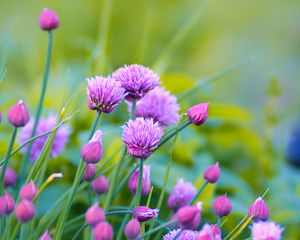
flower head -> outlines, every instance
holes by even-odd
[[[198,237],[197,240],[222,240],[221,235],[221,231],[219,227],[215,225],[213,225],[205,224],[201,230],[199,232],[197,236]]]
[[[125,95],[125,89],[120,85],[122,84],[114,79],[116,78],[108,77],[96,76],[96,77],[88,79],[87,92],[87,97],[88,105],[91,110],[96,110],[100,112],[108,113],[112,112],[123,99]]]
[[[177,240],[198,240],[198,233],[197,231],[187,230],[175,229],[165,235],[164,234],[163,240],[173,240],[177,235]],[[180,231],[181,231],[180,235],[178,235]]]
[[[260,222],[254,223],[252,227],[251,226],[252,238],[254,240],[280,240],[281,238],[282,232],[285,230],[273,222],[267,221],[269,222]]]
[[[262,220],[264,221],[268,219],[270,214],[270,213],[269,209],[267,205],[261,197],[258,197],[255,202],[252,204],[251,205],[248,210],[248,215],[249,217],[253,216],[253,220],[255,221]]]
[[[4,183],[5,187],[9,187],[14,185],[16,183],[17,179],[17,175],[14,170],[8,167],[7,167],[5,172],[4,179]],[[0,167],[0,174],[2,170],[2,167]]]
[[[95,226],[93,230],[93,234],[94,240],[112,240],[114,235],[112,226],[107,222],[105,221],[101,221],[103,222],[100,222]]]
[[[193,229],[197,228],[200,223],[201,219],[202,202],[201,204],[200,202],[196,204],[198,205],[192,206],[185,206],[179,209],[176,214],[175,217],[179,223],[180,225],[180,227],[189,229],[193,230]]]
[[[54,10],[45,8],[40,14],[39,19],[39,24],[41,29],[46,31],[50,31],[54,29],[58,28],[60,22],[58,16]]]
[[[84,145],[81,149],[80,154],[83,160],[87,163],[93,163],[93,164],[97,163],[101,160],[102,156],[102,138],[103,134],[101,130],[97,130],[90,141]]]
[[[0,197],[0,216],[6,215],[10,215],[14,210],[15,206],[15,202],[12,196],[7,193]]]
[[[95,177],[96,173],[96,169],[94,164],[87,164],[86,167],[85,171],[82,178],[84,179],[82,180],[88,181],[92,180]]]
[[[86,211],[85,216],[85,220],[87,224],[93,227],[100,222],[105,220],[105,211],[98,206],[98,204],[94,204]]]
[[[176,211],[178,209],[189,204],[189,203],[194,197],[196,193],[196,190],[194,186],[189,182],[185,182],[184,179],[181,178],[177,180],[177,184],[176,185],[173,189],[171,194],[168,199],[168,206],[174,210]]]
[[[33,180],[30,181],[30,182],[22,187],[19,194],[21,199],[25,199],[31,201],[32,201],[34,197],[35,197],[38,192],[38,189]]]
[[[26,200],[21,200],[21,202],[17,205],[15,210],[16,218],[23,223],[26,223],[30,221],[35,215],[35,207],[32,202],[29,201],[25,199]]]
[[[108,181],[105,176],[99,176],[98,178],[93,181],[91,185],[92,185],[92,187],[93,191],[94,191],[98,194],[103,194],[107,192],[109,188],[109,184]]]
[[[125,228],[124,233],[128,240],[136,239],[135,238],[139,235],[141,230],[141,226],[140,222],[136,219],[134,219],[130,220],[126,225]]]
[[[157,218],[159,210],[157,209],[152,209],[148,207],[144,206],[139,206],[134,209],[133,216],[135,218],[140,222],[144,222],[149,220],[153,218]]]
[[[132,65],[126,65],[123,67],[116,70],[112,75],[115,79],[121,83],[121,84],[125,89],[128,94],[126,97],[127,100],[135,99],[139,99],[143,97],[146,93],[158,86],[160,85],[159,75],[155,74],[151,69],[140,65],[134,64]]]
[[[63,151],[65,146],[68,141],[71,131],[69,130],[69,126],[65,125],[66,126],[60,126],[57,131],[52,145],[51,152],[51,157],[56,157]],[[36,135],[40,135],[45,133],[51,130],[56,126],[57,122],[57,116],[50,115],[46,118],[40,118],[36,131]],[[49,136],[44,136],[39,138],[32,142],[32,147],[30,153],[30,158],[35,161],[39,156]],[[19,136],[18,141],[21,144],[29,140],[31,137],[34,121],[32,118],[27,125],[22,129]],[[21,151],[25,152],[28,146],[24,146]]]
[[[156,148],[162,136],[163,132],[162,128],[160,127],[159,123],[153,121],[153,119],[136,118],[135,120],[130,120],[122,127],[123,129],[122,139],[127,147],[127,150],[130,155],[137,158],[145,159],[149,157],[154,149]]]
[[[210,183],[215,183],[219,179],[221,171],[220,170],[219,164],[217,162],[216,164],[209,166],[206,170],[204,174],[204,179]]]
[[[52,239],[48,233],[48,231],[47,231],[38,239],[41,240],[52,240]]]
[[[190,108],[187,113],[189,120],[194,124],[198,126],[203,124],[206,120],[208,117],[208,103],[201,103],[197,105]]]
[[[141,191],[142,196],[145,196],[149,194],[151,188],[150,173],[150,165],[143,165],[143,169],[142,186],[142,193]],[[135,170],[135,171],[131,176],[128,183],[128,187],[130,191],[134,194],[136,193],[138,183],[139,173],[139,168]]]
[[[232,208],[232,204],[230,199],[225,195],[217,197],[214,202],[213,205],[213,209],[216,215],[220,217],[226,216],[231,213]]]
[[[7,113],[7,118],[9,123],[14,126],[17,127],[23,127],[28,123],[30,116],[28,110],[26,106],[22,100],[21,99],[18,103],[11,107]]]
[[[170,95],[170,92],[166,91],[161,87],[157,87],[152,90],[148,92],[145,96],[138,101],[136,107],[136,116],[139,117],[149,118],[153,118],[155,122],[159,122],[163,126],[173,125],[177,123],[179,119],[179,115],[178,113],[179,109],[180,109],[175,96]],[[129,111],[131,111],[131,102],[128,102],[129,107]]]

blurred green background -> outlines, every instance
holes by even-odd
[[[49,87],[46,98],[44,116],[49,112],[57,113],[60,107],[75,93],[70,112],[80,108],[80,113],[73,118],[71,125],[73,133],[67,149],[60,157],[51,162],[49,172],[62,171],[65,176],[62,184],[52,185],[42,197],[39,214],[43,213],[51,204],[71,183],[83,137],[92,122],[93,114],[86,106],[85,81],[87,76],[106,74],[125,64],[140,63],[153,68],[159,73],[166,88],[176,95],[197,83],[202,83],[206,76],[212,76],[231,66],[235,66],[235,70],[230,71],[210,83],[204,85],[192,95],[180,100],[181,112],[185,112],[188,107],[202,101],[210,101],[210,118],[206,125],[200,128],[191,127],[181,134],[176,145],[174,157],[175,161],[168,186],[169,192],[179,176],[200,185],[203,171],[209,164],[218,161],[222,168],[222,176],[216,188],[210,186],[200,198],[204,203],[204,219],[215,221],[210,208],[213,198],[218,194],[227,193],[233,200],[233,214],[225,225],[227,232],[245,214],[250,203],[269,188],[266,200],[271,210],[271,219],[286,227],[284,239],[300,239],[299,225],[300,221],[300,170],[287,164],[285,147],[291,128],[300,114],[300,78],[300,2],[296,0],[240,0],[215,1],[177,0],[119,0],[109,1],[89,0],[40,1],[0,0],[0,74],[7,70],[0,86],[0,107],[3,113],[18,99],[24,99],[31,111],[35,112],[41,85],[47,42],[47,34],[38,28],[38,15],[44,7],[54,8],[60,16],[61,25],[54,33],[54,40]],[[127,120],[126,105],[122,104],[115,113],[105,117],[102,121],[105,134],[104,144],[106,156],[120,145],[120,125]],[[156,191],[162,184],[163,171],[167,163],[166,151],[161,151],[151,158],[153,184]],[[1,129],[0,139],[1,143],[0,154],[4,156],[11,129],[5,119]],[[78,206],[74,211],[85,209],[85,195],[77,199]],[[13,161],[12,166],[18,167],[21,154]],[[117,201],[126,202],[127,189],[123,190],[124,196]],[[154,193],[154,202],[159,192]]]

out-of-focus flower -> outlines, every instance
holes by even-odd
[[[248,215],[249,217],[253,216],[253,220],[256,221],[260,220],[264,221],[268,219],[270,214],[270,213],[269,209],[267,205],[261,197],[258,197],[253,204],[251,204],[248,210]]]
[[[177,240],[198,240],[198,232],[196,231],[189,230],[175,229],[165,235],[164,234],[163,240],[174,240],[175,237],[177,237]],[[179,233],[180,231],[180,235]]]
[[[98,206],[98,204],[94,204],[86,211],[85,216],[85,220],[87,224],[93,227],[100,222],[105,220],[105,211]]]
[[[45,8],[40,14],[39,19],[39,25],[41,29],[46,31],[50,31],[59,27],[59,25],[60,21],[58,16],[54,10]]]
[[[0,124],[2,121],[2,112],[0,110]]]
[[[23,223],[26,223],[30,221],[35,215],[35,207],[32,202],[29,201],[25,199],[26,200],[21,200],[21,202],[17,205],[15,210],[16,218]]]
[[[5,187],[9,187],[14,185],[15,184],[17,180],[17,176],[14,170],[8,167],[7,167],[5,172],[4,179],[4,183]],[[0,174],[2,170],[2,167],[0,167]]]
[[[96,77],[88,79],[87,92],[87,97],[88,105],[91,110],[96,110],[99,112],[109,113],[113,111],[123,99],[125,95],[125,89],[120,85],[122,84],[111,77],[107,77],[97,76]]]
[[[82,180],[88,181],[92,180],[95,177],[96,173],[96,169],[94,164],[87,164],[86,167],[85,171],[82,178],[84,179]]]
[[[134,157],[144,159],[148,158],[152,153],[152,152],[157,146],[162,136],[163,132],[162,128],[160,127],[159,123],[153,121],[153,119],[136,118],[135,120],[130,120],[122,127],[123,131],[122,138],[127,148],[128,154]]]
[[[201,219],[201,215],[202,205],[201,201],[194,206],[185,206],[179,209],[176,214],[175,217],[175,219],[179,222],[180,226],[180,227],[193,230],[199,226]]]
[[[67,142],[68,142],[70,133],[69,126],[65,125],[64,126],[60,126],[55,135],[51,150],[51,156],[56,157],[63,151]],[[36,135],[40,135],[52,130],[56,126],[57,122],[57,116],[51,115],[51,114],[46,118],[40,118],[36,131]],[[32,146],[30,153],[30,158],[35,161],[39,156],[49,136],[43,136],[33,141]],[[27,125],[22,129],[19,135],[18,142],[22,144],[30,139],[31,137],[34,121],[32,118]],[[28,146],[24,146],[21,151],[25,152]]]
[[[103,194],[107,192],[109,188],[109,184],[108,181],[105,176],[99,176],[98,178],[93,181],[91,185],[92,185],[92,187],[93,191],[94,191],[98,194]]]
[[[140,65],[135,64],[131,65],[126,65],[123,67],[116,70],[112,75],[115,79],[121,83],[121,84],[125,89],[127,93],[126,99],[130,101],[130,100],[134,99],[138,99],[142,98],[145,94],[156,87],[160,85],[160,80],[158,75],[156,74],[150,69]]]
[[[184,179],[181,178],[177,180],[177,184],[176,185],[173,189],[171,194],[168,199],[168,206],[174,210],[175,211],[176,211],[180,208],[189,204],[189,203],[194,197],[196,193],[196,190],[194,186],[189,182],[185,182]]]
[[[98,223],[93,230],[93,234],[94,240],[112,240],[114,235],[112,226],[107,222],[105,221],[101,221],[103,222]]]
[[[285,230],[273,222],[269,221],[270,222],[260,222],[254,223],[252,227],[251,226],[252,238],[254,240],[280,240],[281,238],[282,232]]]
[[[217,197],[214,202],[213,205],[213,209],[216,215],[220,217],[226,216],[231,213],[232,209],[232,204],[230,199],[225,195]]]
[[[133,216],[135,218],[140,222],[144,222],[149,220],[153,218],[157,218],[159,210],[157,209],[152,209],[148,207],[144,206],[139,206],[134,209]]]
[[[150,174],[150,170],[151,166],[149,165],[143,165],[143,171],[142,184],[142,188],[141,195],[144,196],[148,195],[150,191],[151,187]],[[128,183],[128,187],[130,191],[134,194],[136,193],[138,183],[139,173],[139,168],[135,170],[135,171],[131,176]]]
[[[38,239],[41,240],[52,240],[52,239],[48,233],[48,231],[47,231]]]
[[[136,238],[140,234],[141,226],[140,222],[136,219],[134,219],[130,220],[126,225],[125,228],[124,233],[128,240],[131,240]]]
[[[165,91],[163,87],[157,87],[150,91],[142,98],[137,102],[135,115],[137,116],[135,117],[153,118],[155,122],[159,122],[163,126],[173,125],[177,123],[179,119],[179,115],[178,113],[179,109],[180,109],[175,96],[171,95],[169,91]],[[128,102],[128,108],[131,112],[131,102]]]
[[[34,197],[35,197],[38,192],[38,189],[33,180],[31,180],[28,184],[24,185],[21,189],[19,195],[22,200],[26,199],[27,200],[32,201]]]
[[[26,106],[22,100],[19,101],[19,102],[11,107],[7,113],[7,118],[9,123],[14,126],[17,127],[21,127],[25,126],[28,122],[30,117],[28,110]]]
[[[15,206],[15,202],[11,195],[10,195],[7,193],[0,197],[0,216],[6,215],[10,215],[14,210]]]
[[[216,164],[209,166],[206,170],[204,174],[204,179],[210,183],[214,183],[217,182],[220,176],[221,171],[220,170],[219,164],[217,162]]]
[[[81,149],[80,154],[83,160],[87,163],[93,163],[93,164],[97,163],[101,160],[102,156],[102,138],[103,134],[101,130],[97,130],[90,141],[84,145]]]
[[[193,124],[198,126],[203,124],[206,120],[208,117],[208,103],[201,103],[197,105],[190,108],[187,113],[189,119]]]
[[[213,225],[205,224],[201,230],[199,232],[197,236],[198,237],[197,240],[222,240],[221,236],[221,232],[220,228],[216,225]]]

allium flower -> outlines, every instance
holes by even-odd
[[[214,202],[213,205],[213,209],[216,215],[220,217],[226,216],[231,213],[232,208],[232,204],[230,199],[225,195],[217,197]]]
[[[215,225],[213,225],[205,224],[201,230],[199,232],[197,236],[198,237],[197,240],[222,240],[221,235],[221,231],[219,227]]]
[[[208,103],[201,103],[197,105],[190,108],[187,113],[188,117],[191,122],[197,126],[201,125],[207,120],[208,116]]]
[[[85,216],[85,220],[87,224],[94,227],[94,226],[100,222],[105,220],[105,211],[101,208],[97,205],[99,204],[94,204],[86,211]]]
[[[123,130],[122,138],[127,148],[128,153],[132,156],[138,158],[145,159],[149,157],[154,149],[156,148],[162,136],[163,132],[162,128],[160,127],[159,123],[153,121],[153,119],[136,118],[135,120],[129,120],[126,125],[122,126]]]
[[[93,234],[94,240],[112,240],[114,234],[112,226],[107,222],[105,221],[101,221],[103,222],[98,223],[93,230]]]
[[[253,216],[253,220],[255,221],[262,220],[264,221],[268,219],[270,214],[270,213],[269,209],[267,205],[261,197],[258,197],[255,202],[249,207],[248,211],[248,215],[249,217]]]
[[[16,183],[17,179],[17,175],[14,170],[8,167],[7,167],[5,172],[4,179],[4,186],[7,187],[13,186]],[[0,174],[2,170],[2,167],[0,167]]]
[[[168,206],[174,210],[175,211],[180,208],[189,204],[189,203],[194,197],[196,193],[196,188],[189,182],[185,182],[184,179],[181,178],[177,180],[177,183],[168,199]]]
[[[177,240],[198,240],[198,233],[197,231],[187,230],[175,229],[165,235],[164,234],[163,240],[173,240],[177,235]],[[181,231],[180,235],[178,236],[177,234]]]
[[[103,134],[101,130],[97,130],[90,141],[84,145],[81,149],[80,154],[83,160],[87,163],[93,163],[93,164],[97,163],[101,160],[102,156],[102,138]]]
[[[273,222],[269,221],[270,222],[260,222],[254,223],[252,227],[251,226],[252,238],[254,240],[280,240],[281,238],[282,232],[285,230]]]
[[[122,84],[111,77],[107,77],[97,76],[96,77],[88,79],[87,92],[87,97],[88,105],[91,110],[96,110],[100,112],[108,113],[112,112],[123,99],[125,95],[125,89],[120,85]]]
[[[126,97],[127,100],[138,99],[142,98],[145,94],[156,87],[160,85],[159,75],[155,74],[151,69],[140,65],[134,64],[132,65],[126,65],[123,67],[116,70],[112,75],[118,82],[119,80],[121,84],[125,89],[128,94]]]
[[[83,174],[82,179],[85,181],[89,181],[93,179],[95,177],[96,173],[96,169],[94,164],[88,164],[87,163],[86,168]]]
[[[142,190],[141,192],[142,196],[145,196],[149,194],[151,187],[150,174],[150,170],[151,166],[149,165],[143,165],[143,169],[142,186]],[[139,173],[139,168],[135,170],[135,171],[131,176],[128,183],[128,187],[130,191],[134,194],[136,193],[138,183]]]
[[[35,197],[38,192],[38,189],[33,180],[31,180],[28,184],[24,185],[21,189],[19,195],[22,200],[25,199],[31,201],[32,201],[34,197]]]
[[[45,8],[41,13],[39,17],[39,24],[41,29],[46,31],[50,31],[54,29],[58,28],[60,21],[58,16],[54,10]]]
[[[15,210],[16,218],[23,223],[26,223],[30,221],[35,215],[35,207],[32,202],[31,202],[27,200],[21,200],[21,202],[17,205]]]
[[[63,151],[65,146],[68,141],[69,136],[71,132],[69,129],[69,126],[60,126],[55,136],[51,150],[52,157],[56,157]],[[50,115],[46,118],[41,118],[38,124],[36,131],[36,135],[40,135],[53,129],[57,123],[57,116]],[[44,136],[37,139],[33,142],[32,147],[30,153],[30,158],[35,161],[39,156],[43,147],[47,140],[49,136]],[[22,129],[19,135],[18,142],[21,144],[29,140],[31,137],[34,121],[32,118],[27,125]],[[24,146],[21,151],[25,152],[28,146]]]
[[[7,193],[0,197],[0,217],[4,215],[10,215],[14,210],[15,206],[15,202],[12,196]]]
[[[140,222],[144,222],[149,220],[153,218],[157,218],[159,210],[157,209],[152,209],[148,207],[144,206],[139,206],[134,209],[133,216],[135,218]]]
[[[204,174],[204,179],[210,183],[215,183],[219,179],[221,171],[220,170],[219,164],[217,162],[216,164],[209,166],[206,170]]]
[[[19,102],[11,107],[7,113],[7,118],[9,123],[15,127],[23,127],[28,123],[30,116],[28,110],[26,106],[22,100],[19,101]]]
[[[180,227],[193,230],[199,226],[201,219],[202,202],[198,202],[195,206],[185,206],[179,209],[176,214],[175,217],[175,219],[179,222],[180,226]]]
[[[152,118],[157,122],[160,122],[164,126],[173,125],[177,123],[179,119],[179,113],[178,115],[179,108],[176,97],[171,95],[169,91],[165,91],[163,87],[157,87],[150,91],[141,99],[137,102],[136,109],[135,113],[137,117]],[[131,102],[128,102],[129,107],[129,111],[131,111]]]
[[[133,219],[131,220],[127,223],[125,228],[124,233],[127,238],[127,239],[131,240],[136,238],[140,234],[141,226],[140,222],[136,219]]]
[[[99,176],[98,178],[93,181],[91,185],[92,185],[92,187],[93,191],[94,191],[98,194],[103,194],[107,192],[109,188],[109,183],[105,176]]]

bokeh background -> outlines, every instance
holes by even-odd
[[[70,112],[80,109],[70,124],[73,133],[67,148],[61,156],[52,160],[48,172],[60,171],[64,173],[64,179],[47,189],[39,203],[38,214],[42,215],[57,198],[70,186],[78,160],[79,149],[95,115],[87,109],[85,96],[86,76],[106,74],[125,64],[138,63],[151,67],[159,73],[166,88],[179,96],[181,112],[185,112],[190,105],[205,101],[210,102],[210,120],[201,128],[190,127],[180,135],[174,151],[174,164],[168,186],[169,193],[179,176],[200,186],[202,182],[202,172],[209,164],[218,161],[222,168],[222,176],[217,186],[209,186],[201,197],[204,204],[204,219],[215,221],[210,206],[216,195],[226,193],[233,199],[233,213],[225,225],[227,232],[244,216],[250,203],[270,188],[265,198],[271,209],[271,219],[285,226],[284,239],[300,239],[299,225],[300,221],[300,149],[299,119],[300,115],[300,67],[300,2],[296,0],[261,0],[243,1],[157,0],[88,0],[15,1],[1,0],[0,5],[0,94],[0,107],[3,113],[18,99],[24,99],[32,112],[36,111],[44,66],[47,41],[47,34],[39,29],[37,21],[40,11],[45,7],[54,8],[60,16],[61,26],[54,33],[54,40],[50,79],[43,116],[51,112],[55,114],[73,96]],[[106,157],[120,145],[121,124],[127,120],[126,104],[122,104],[115,113],[102,119],[101,125],[106,133],[104,144]],[[152,178],[155,192],[154,203],[162,185],[163,173],[167,163],[166,148],[153,156],[148,162],[152,167]],[[0,155],[5,154],[11,129],[4,118],[0,136]],[[78,196],[73,215],[86,209],[86,195]],[[195,84],[200,84],[198,90],[187,96],[181,93]],[[117,201],[124,204],[129,202],[127,188]],[[17,169],[22,156],[18,155],[10,164]],[[166,207],[161,216],[168,215]],[[249,235],[249,230],[245,230],[245,236]]]

